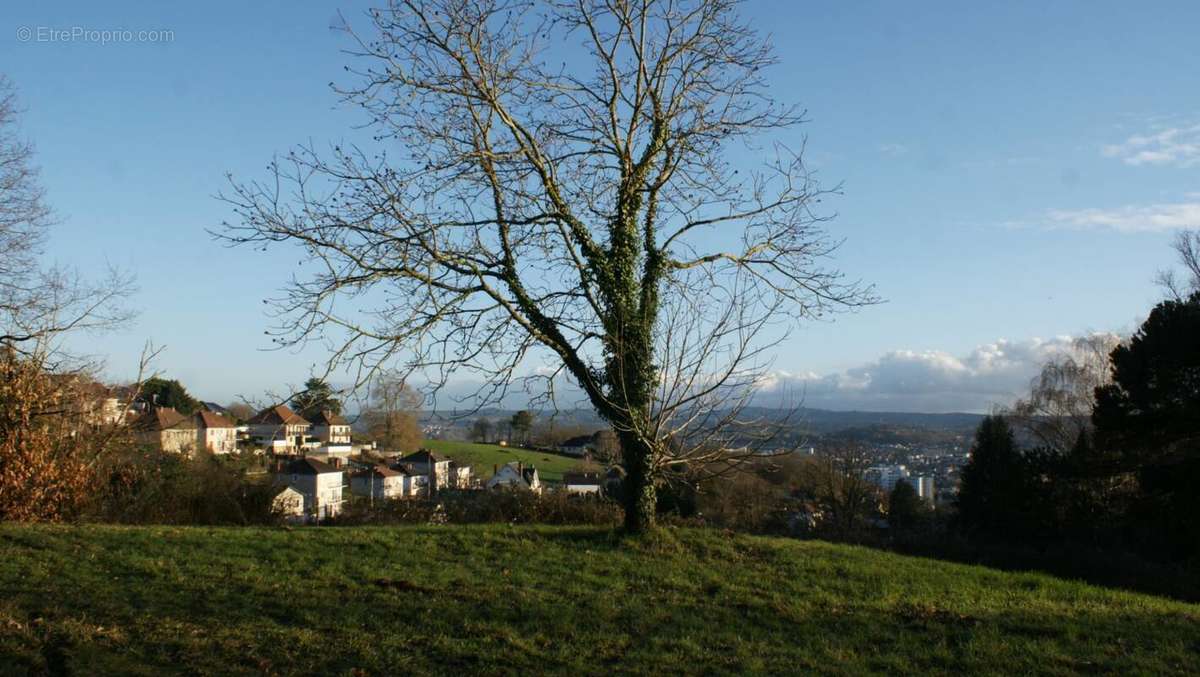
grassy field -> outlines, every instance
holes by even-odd
[[[422,446],[443,454],[459,462],[472,465],[474,475],[486,479],[492,477],[494,466],[502,465],[514,461],[519,461],[536,466],[543,481],[560,482],[563,473],[583,464],[580,459],[554,454],[499,446],[495,445],[443,440],[425,440]]]
[[[128,527],[58,527],[0,525],[0,674],[533,674],[776,673],[1181,674],[1200,671],[1200,607],[1029,574],[1014,574],[817,542],[751,537],[704,530],[669,530],[654,538],[622,541],[599,528],[486,526],[296,529]]]

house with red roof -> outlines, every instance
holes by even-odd
[[[250,437],[257,444],[277,454],[297,454],[308,445],[308,436],[311,423],[282,403],[263,410],[250,419],[248,423]]]
[[[195,420],[197,432],[197,448],[205,449],[215,454],[228,454],[237,450],[237,426],[235,422],[222,415],[202,408],[195,416]]]
[[[173,408],[167,407],[155,407],[143,413],[132,422],[132,428],[139,441],[164,451],[190,455],[197,447],[197,426],[194,418],[182,414]]]

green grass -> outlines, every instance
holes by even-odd
[[[276,529],[2,525],[0,534],[0,674],[514,674],[969,673],[1007,675],[1038,673],[1177,674],[1200,671],[1200,606],[1030,574],[1017,574],[836,545],[696,530],[666,530],[655,538],[624,541],[593,527],[477,526]]]
[[[520,461],[526,464],[533,464],[538,470],[540,478],[544,481],[561,482],[563,473],[584,464],[581,459],[555,454],[494,445],[444,440],[424,440],[422,446],[445,455],[458,462],[470,464],[473,468],[473,475],[486,480],[493,475],[494,466],[500,466],[513,461]]]

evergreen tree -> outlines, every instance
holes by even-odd
[[[177,380],[170,380],[154,377],[143,382],[139,393],[138,401],[157,407],[171,407],[183,414],[191,415],[200,409],[200,403],[187,392],[185,387]]]
[[[1170,299],[1156,306],[1131,340],[1112,351],[1113,384],[1097,389],[1097,403],[1093,416],[1098,443],[1115,452],[1121,470],[1137,473],[1140,494],[1134,507],[1139,533],[1171,556],[1186,557],[1200,552],[1200,493],[1195,488],[1200,485],[1200,291],[1184,299]]]
[[[901,479],[895,485],[889,496],[888,509],[887,515],[889,526],[898,530],[907,530],[919,525],[927,515],[928,509],[925,503],[911,483],[906,480]]]
[[[1011,428],[1002,416],[989,416],[982,421],[977,429],[969,463],[963,469],[957,502],[959,524],[966,530],[996,536],[1025,536],[1030,525],[1029,507],[1035,496],[1035,487],[1029,463],[1017,447]]]
[[[334,391],[332,387],[319,378],[314,377],[308,379],[305,383],[305,390],[293,397],[291,401],[291,406],[297,413],[306,418],[314,416],[323,411],[328,411],[334,414],[341,414],[343,405],[341,401],[334,396]]]

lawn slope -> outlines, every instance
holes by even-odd
[[[537,467],[541,480],[560,483],[563,473],[583,464],[583,460],[562,455],[496,445],[444,440],[426,440],[421,444],[426,448],[445,455],[458,462],[471,465],[475,476],[485,479],[491,478],[495,466],[500,466],[513,461],[519,461]]]
[[[0,530],[0,674],[476,674],[885,673],[1070,674],[1074,673],[1183,674],[1200,668],[1200,606],[1083,585],[1034,574],[1015,574],[823,543],[741,536],[701,530],[668,531],[656,538],[622,542],[600,528],[481,526],[280,529],[4,526]]]

